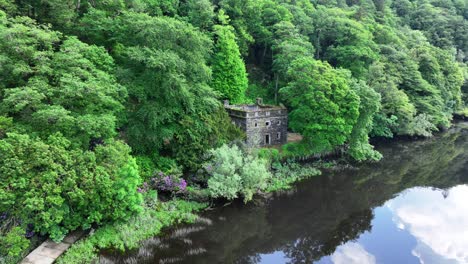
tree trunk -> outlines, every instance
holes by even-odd
[[[316,50],[316,59],[319,59],[320,57],[320,30],[321,32],[320,28],[317,32]]]
[[[278,82],[279,76],[280,75],[276,74],[275,89],[275,103],[277,106],[278,102]]]

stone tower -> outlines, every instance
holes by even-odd
[[[288,116],[287,109],[283,106],[264,105],[261,98],[257,98],[256,104],[246,105],[230,105],[228,100],[224,101],[224,106],[233,123],[242,129],[246,133],[247,139],[247,144],[251,146],[261,146],[280,145],[287,142],[287,128]]]

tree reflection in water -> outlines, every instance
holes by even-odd
[[[356,239],[363,233],[372,229],[373,209],[380,206],[406,189],[417,186],[428,186],[445,189],[468,181],[468,124],[462,123],[444,133],[427,140],[409,142],[405,141],[389,142],[378,147],[384,155],[384,159],[378,163],[361,165],[355,169],[326,172],[322,175],[297,185],[294,193],[287,195],[278,194],[267,200],[261,200],[260,204],[247,204],[235,203],[230,206],[204,213],[202,217],[209,219],[189,226],[197,231],[184,233],[179,231],[186,226],[171,230],[157,243],[143,243],[140,249],[124,253],[110,252],[102,252],[100,263],[260,263],[263,255],[280,252],[277,263],[311,263],[334,253],[339,246]]]

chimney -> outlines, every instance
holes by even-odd
[[[256,99],[256,104],[260,106],[261,105],[263,105],[263,99],[259,97],[257,98]]]
[[[229,100],[224,100],[224,104],[225,108],[227,106],[229,106]]]

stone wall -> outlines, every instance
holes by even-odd
[[[253,107],[247,111],[239,109],[229,108],[225,108],[231,118],[232,122],[246,132],[247,140],[247,144],[254,146],[258,146],[279,145],[287,143],[287,111],[285,108],[277,107]]]
[[[261,111],[253,113],[249,113],[250,116],[246,119],[246,124],[247,144],[254,146],[258,146],[279,145],[287,143],[287,122],[288,122],[286,110],[281,110]]]

